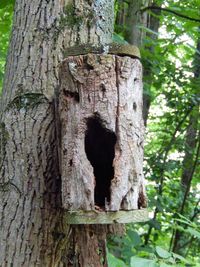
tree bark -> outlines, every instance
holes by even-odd
[[[147,12],[143,12],[139,11],[145,6],[149,6],[153,1],[154,6],[154,1],[149,0],[141,1],[137,1],[132,1],[127,5],[129,5],[125,13],[126,17],[126,25],[127,29],[125,36],[126,40],[131,44],[137,45],[139,47],[144,47],[144,42],[145,36],[153,40],[157,40],[158,36],[149,32],[146,33],[144,29],[143,32],[140,28],[141,25],[149,29],[154,32],[158,32],[159,26],[159,18],[157,17],[160,13],[160,9],[153,12],[155,14],[148,14]],[[149,63],[145,66],[145,59],[143,59],[144,65],[144,81],[148,79],[148,84],[149,88],[146,88],[146,91],[143,91],[143,116],[144,124],[146,127],[151,103],[151,97],[149,89],[151,85],[152,75],[151,66]],[[145,244],[147,244],[152,230],[152,226],[150,225],[147,233],[145,236]],[[148,49],[154,54],[154,48],[155,47],[152,46],[145,48]],[[157,216],[157,210],[155,209],[154,218],[155,220]]]
[[[0,257],[0,266],[68,266],[69,258],[68,249],[70,242],[71,229],[64,219],[61,207],[61,182],[58,164],[56,126],[55,119],[54,92],[58,85],[58,66],[63,57],[63,52],[66,47],[72,46],[76,43],[84,43],[103,44],[111,42],[113,27],[113,1],[43,1],[39,0],[33,1],[22,1],[16,0],[12,35],[7,62],[5,79],[1,105],[1,127],[0,188],[0,226],[0,240],[1,244]],[[71,266],[84,266],[81,257],[77,265],[74,261]],[[101,235],[105,238],[106,227]]]
[[[147,26],[148,18],[148,14],[145,12],[141,13],[140,10],[141,10],[143,6],[148,6],[151,0],[132,0],[134,1],[129,1],[127,10],[126,19],[126,26],[127,30],[125,35],[125,39],[131,44],[141,47],[143,43],[145,35],[146,35],[145,30],[142,30],[141,27],[142,26],[146,27]]]
[[[143,94],[143,117],[145,126],[147,125],[147,121],[149,113],[150,106],[152,101],[150,88],[152,84],[153,77],[152,72],[152,68],[151,63],[150,65],[149,62],[144,66],[144,81],[148,81],[148,89],[147,87]],[[160,14],[160,10],[157,10],[152,12],[153,14],[148,15],[147,24],[147,28],[151,30],[151,32],[147,32],[147,37],[156,42],[157,38],[158,40],[158,35],[155,33],[158,33],[160,22],[159,17],[158,17]],[[151,46],[146,48],[147,50],[148,48],[153,55],[154,53],[154,45],[152,44]],[[151,4],[154,5],[154,2]],[[144,61],[145,63],[145,58]]]
[[[145,202],[143,168],[143,149],[144,129],[142,115],[142,67],[140,61],[127,56],[101,55],[88,54],[84,56],[72,56],[67,58],[61,66],[60,83],[59,111],[61,119],[61,163],[63,207],[68,210],[94,210],[96,205],[108,211],[131,210],[145,207]]]
[[[144,47],[144,42],[145,36],[155,41],[158,37],[158,35],[154,34],[158,32],[159,24],[159,20],[158,16],[161,12],[160,10],[156,10],[152,12],[154,14],[148,14],[147,12],[143,12],[142,10],[144,6],[148,6],[150,5],[154,6],[154,1],[150,0],[142,0],[140,1],[136,0],[127,2],[129,3],[124,3],[119,0],[119,10],[117,16],[116,22],[118,26],[124,25],[124,35],[125,39],[131,44],[135,45],[139,47]],[[145,127],[147,124],[147,122],[151,101],[150,91],[144,91],[143,96],[143,116]],[[144,65],[144,80],[147,79],[150,87],[149,82],[152,78],[151,64],[150,66],[148,61],[148,65]],[[154,49],[153,45],[146,47],[154,54]],[[146,30],[141,28],[141,26],[145,27],[151,30],[151,32],[146,32]],[[143,59],[144,64],[145,63],[145,59]]]

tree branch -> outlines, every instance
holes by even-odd
[[[168,12],[180,17],[191,21],[200,22],[200,19],[190,17],[182,14],[173,10],[166,8],[164,8],[156,6],[148,6],[144,8],[139,11],[142,12],[142,13],[148,10],[158,10]]]

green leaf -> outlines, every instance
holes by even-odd
[[[129,237],[130,238],[133,245],[133,246],[137,246],[141,244],[141,239],[138,233],[132,230],[128,230],[127,233]]]
[[[189,226],[186,230],[186,232],[187,232],[196,237],[199,239],[200,239],[200,232],[199,232],[196,230],[190,227]]]
[[[150,225],[157,230],[160,230],[161,228],[160,222],[156,221],[158,220],[152,219],[150,221],[149,219],[149,223],[148,221],[149,225]]]
[[[156,246],[156,253],[157,253],[159,257],[164,258],[165,258],[165,259],[170,257],[171,255],[171,253],[170,253],[164,249],[158,246]]]
[[[127,265],[121,260],[115,257],[115,256],[108,252],[107,254],[108,266],[111,267],[127,267]]]
[[[186,259],[182,256],[175,253],[172,253],[173,257],[176,259],[178,259],[183,262],[189,264],[191,264],[191,262]]]
[[[156,267],[160,266],[155,262],[157,261],[153,260],[141,258],[134,256],[135,257],[131,257],[131,259],[130,266],[133,267]]]
[[[128,44],[128,42],[126,40],[125,41],[123,37],[118,34],[114,33],[113,36],[113,41],[120,44]]]
[[[13,5],[15,1],[13,0],[0,0],[0,9],[2,9],[11,4]]]
[[[166,267],[170,266],[171,267],[173,265],[169,265],[165,263],[160,263],[159,267]]]

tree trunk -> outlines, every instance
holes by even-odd
[[[60,167],[58,147],[59,134],[56,113],[57,106],[55,100],[59,85],[59,78],[58,71],[60,62],[63,61],[65,48],[79,44],[103,45],[110,43],[112,38],[114,13],[113,8],[113,1],[108,0],[96,1],[98,0],[56,1],[51,0],[45,2],[40,0],[23,2],[16,0],[12,35],[6,68],[6,73],[1,105],[0,138],[0,210],[1,214],[0,221],[1,226],[0,231],[1,248],[0,253],[0,267],[11,266],[15,267],[24,266],[107,266],[105,249],[106,235],[109,231],[116,231],[117,227],[109,227],[105,225],[91,225],[69,226],[65,218],[65,213],[62,208]]]
[[[137,46],[140,47],[142,46],[145,34],[146,34],[145,31],[140,28],[142,26],[147,27],[148,15],[146,12],[142,13],[139,11],[141,10],[143,6],[148,6],[151,0],[132,0],[134,1],[129,1],[127,10],[126,19],[126,26],[127,30],[125,36],[125,38],[129,43]]]
[[[147,87],[143,94],[143,117],[145,126],[147,125],[147,121],[149,113],[150,106],[152,101],[150,88],[152,83],[150,81],[154,80],[153,79],[152,68],[151,63],[150,65],[149,62],[144,66],[144,81],[148,81],[148,89]],[[148,17],[147,24],[148,30],[149,28],[151,32],[147,32],[147,37],[156,42],[157,38],[158,40],[158,35],[155,33],[158,33],[160,22],[159,18],[160,12],[160,10],[154,10]],[[151,46],[146,48],[147,50],[148,48],[153,55],[154,53],[154,45],[152,44]],[[153,0],[152,6],[156,4],[154,2]]]
[[[154,34],[158,32],[159,24],[159,20],[158,15],[160,14],[160,10],[156,10],[149,14],[146,12],[139,11],[145,6],[151,5],[155,5],[154,1],[150,0],[140,0],[142,1],[135,0],[125,3],[119,0],[119,6],[120,10],[118,12],[116,22],[119,27],[124,24],[125,34],[125,39],[131,44],[135,45],[139,47],[144,47],[144,42],[145,36],[155,41],[158,37],[158,35]],[[151,101],[150,91],[144,91],[143,96],[143,117],[145,126],[146,126],[150,107]],[[144,64],[144,80],[147,79],[149,83],[152,79],[152,75],[151,66],[149,63],[145,66]],[[154,49],[153,45],[146,47],[154,54]],[[141,26],[145,27],[151,30],[151,32],[146,32],[146,30],[142,29]],[[145,59],[142,60],[145,62]]]

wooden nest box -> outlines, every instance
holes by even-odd
[[[58,107],[60,126],[60,168],[62,180],[62,204],[65,211],[68,224],[79,224],[124,223],[146,221],[148,217],[146,207],[143,170],[143,150],[144,128],[142,114],[142,67],[139,58],[139,50],[133,46],[112,44],[106,47],[81,46],[70,48],[66,51],[66,57],[60,67],[60,85]]]

